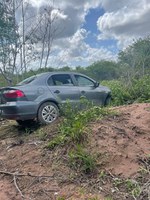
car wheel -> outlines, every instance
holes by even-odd
[[[57,119],[59,115],[59,111],[58,107],[55,103],[49,102],[45,102],[47,103],[43,103],[40,107],[38,111],[38,116],[37,116],[39,123],[44,125],[49,124],[53,122]]]
[[[28,120],[16,120],[17,123],[21,126],[30,126],[34,124],[35,122],[35,120],[34,119],[30,119]]]
[[[106,106],[110,105],[111,100],[111,96],[107,96],[106,100],[105,101],[104,106]]]

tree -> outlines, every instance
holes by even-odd
[[[38,18],[39,18],[38,25],[39,23],[39,26],[36,31],[34,35],[34,38],[38,38],[38,40],[41,46],[39,54],[40,54],[40,64],[39,68],[43,68],[42,67],[46,68],[48,65],[48,63],[50,55],[53,42],[55,38],[58,33],[59,26],[58,28],[56,24],[58,13],[60,10],[53,7],[55,5],[49,5],[41,9],[41,11]],[[54,11],[55,9],[55,13]]]
[[[16,54],[17,39],[18,35],[16,31],[16,28],[14,24],[14,20],[13,11],[12,13],[9,9],[8,3],[5,1],[2,2],[4,3],[0,3],[0,71],[9,84],[11,83],[12,75],[13,74],[15,70]]]
[[[138,74],[143,76],[144,75],[148,72],[150,72],[150,37],[149,37],[142,39],[138,39],[137,41],[133,41],[135,42],[124,50],[120,52],[118,56],[120,64],[129,66],[131,68],[130,71],[133,74]]]
[[[0,3],[0,61],[1,65],[0,70],[3,75],[8,82],[11,82],[15,73],[15,77],[18,77],[19,74],[22,74],[22,78],[24,78],[24,74],[27,73],[28,68],[29,64],[38,59],[40,60],[40,68],[44,67],[45,68],[47,67],[51,50],[52,45],[57,28],[55,22],[57,19],[57,10],[59,9],[54,9],[53,5],[41,8],[40,12],[36,12],[32,6],[30,0],[4,0],[3,3]],[[19,14],[19,19],[15,16]],[[55,12],[52,11],[55,10]]]
[[[98,81],[101,80],[111,80],[117,78],[118,78],[119,74],[119,71],[118,64],[112,61],[100,61],[93,63],[93,64],[86,68],[85,73],[93,78]]]

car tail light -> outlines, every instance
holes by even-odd
[[[5,97],[8,98],[21,98],[25,96],[23,92],[20,90],[8,90],[10,91],[5,91],[4,94]]]

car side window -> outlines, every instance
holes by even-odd
[[[57,75],[52,75],[48,80],[48,85],[63,86],[73,86],[73,82],[70,75],[66,74],[55,74]]]
[[[83,76],[78,75],[74,75],[76,80],[78,84],[78,86],[94,86],[94,85],[93,81]]]

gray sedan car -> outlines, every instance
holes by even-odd
[[[23,125],[36,119],[36,120],[42,124],[47,124],[51,123],[57,119],[59,115],[59,110],[68,100],[73,105],[79,105],[81,97],[84,97],[95,105],[107,105],[111,97],[111,93],[110,89],[101,85],[97,82],[90,78],[82,74],[70,72],[48,72],[46,73],[38,74],[26,79],[13,87],[6,87],[0,89],[0,107],[2,118],[11,119],[15,120],[21,125]]]

